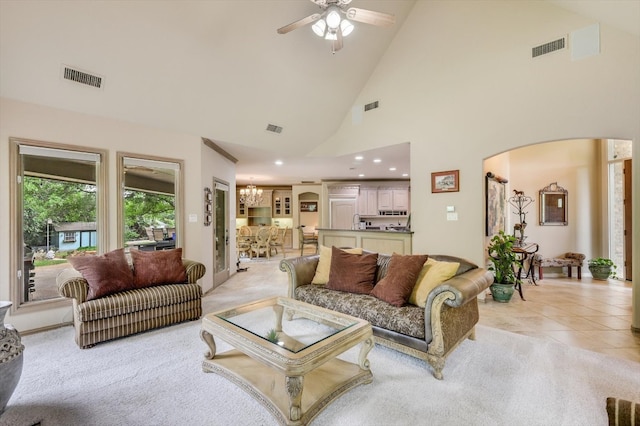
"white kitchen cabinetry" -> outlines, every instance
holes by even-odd
[[[378,193],[377,189],[361,189],[358,200],[358,213],[362,216],[373,216],[378,215]]]

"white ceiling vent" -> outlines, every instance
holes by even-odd
[[[270,132],[278,133],[278,134],[282,132],[283,128],[280,126],[279,126],[272,124],[268,124],[266,130]]]
[[[567,37],[562,37],[562,38],[540,45],[532,48],[532,58],[533,58],[554,52],[555,51],[562,50],[567,47]]]
[[[379,107],[379,101],[375,101],[368,104],[364,105],[364,112],[369,111],[373,109],[375,109]]]
[[[104,84],[104,77],[99,75],[79,70],[79,69],[65,65],[63,63],[61,71],[62,78],[66,80],[81,84],[87,86],[102,89]]]

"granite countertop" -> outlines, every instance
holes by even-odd
[[[343,232],[352,232],[375,233],[392,233],[396,234],[400,233],[403,234],[413,234],[413,231],[400,230],[388,229],[390,230],[376,229],[357,229],[353,230],[349,229],[340,229],[320,228],[316,228],[317,231]]]

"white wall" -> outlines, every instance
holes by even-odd
[[[419,1],[353,105],[360,105],[375,99],[380,101],[380,108],[364,114],[361,124],[354,125],[348,115],[334,137],[316,150],[315,154],[349,154],[363,149],[411,141],[412,228],[414,232],[414,252],[451,253],[482,263],[485,249],[483,207],[483,159],[515,148],[548,141],[587,138],[620,138],[634,141],[634,162],[640,165],[640,78],[640,38],[605,25],[600,26],[601,54],[572,62],[569,49],[532,59],[531,48],[596,23],[590,19],[577,15],[546,2],[531,1],[439,1]],[[432,194],[429,187],[430,172],[460,169],[460,193]],[[640,329],[640,266],[634,270],[634,326]],[[634,215],[634,265],[640,265],[640,215]],[[459,221],[446,221],[447,205],[456,205]],[[640,170],[634,167],[634,187],[640,188]],[[639,211],[640,197],[635,197],[634,210]]]
[[[116,151],[123,151],[178,159],[184,161],[184,193],[185,220],[183,229],[184,257],[203,262],[208,270],[204,283],[211,280],[210,272],[213,268],[211,255],[204,248],[211,247],[211,242],[203,237],[202,205],[203,183],[202,170],[209,164],[207,178],[215,171],[221,170],[220,176],[229,178],[234,175],[234,168],[223,161],[216,160],[217,154],[208,154],[203,148],[201,137],[155,129],[139,125],[10,100],[3,97],[0,101],[0,208],[0,235],[10,236],[10,222],[14,220],[9,214],[9,158],[8,139],[13,137],[107,149],[109,153],[108,164],[108,249],[115,249],[118,240],[117,213],[117,181]],[[52,309],[20,309],[15,314],[7,315],[7,320],[20,330],[29,330],[72,321],[71,307]],[[0,242],[0,300],[10,300],[10,283],[15,282],[12,272],[15,268],[9,265],[10,238],[2,238]],[[191,213],[197,215],[197,222],[189,222],[188,218]],[[206,155],[207,160],[200,158]]]

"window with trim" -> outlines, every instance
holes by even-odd
[[[106,246],[105,218],[106,194],[106,151],[67,145],[10,138],[10,150],[13,181],[11,202],[13,219],[11,230],[15,244],[12,251],[12,263],[16,269],[15,280],[12,284],[11,293],[15,308],[34,302],[52,301],[60,298],[57,291],[56,277],[63,269],[71,267],[66,260],[68,256],[82,254],[92,255],[101,252]],[[86,243],[76,241],[76,232],[62,232],[62,239],[58,238],[57,228],[93,229],[96,239],[85,239]]]

